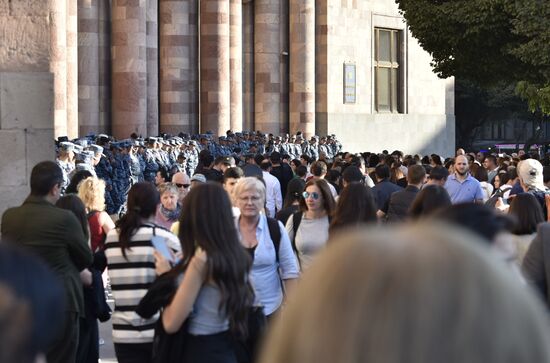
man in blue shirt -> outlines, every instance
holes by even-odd
[[[462,155],[458,155],[455,160],[455,172],[451,175],[450,175],[445,184],[445,188],[450,195],[452,204],[472,202],[481,203],[483,200],[483,192],[481,188],[480,182],[469,174],[469,166],[467,158]]]

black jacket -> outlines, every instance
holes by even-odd
[[[387,215],[387,221],[390,222],[404,221],[408,215],[408,211],[414,200],[419,190],[416,186],[409,185],[403,190],[399,191],[392,194],[390,198]]]

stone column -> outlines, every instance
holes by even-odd
[[[51,0],[51,23],[50,32],[51,36],[50,49],[51,58],[50,63],[50,70],[54,77],[54,134],[56,138],[60,136],[67,136],[67,74],[66,49],[67,39],[66,35],[67,29],[66,6],[66,0]]]
[[[147,6],[146,15],[147,43],[147,135],[158,135],[159,131],[159,83],[158,79],[159,75],[158,32],[158,12],[159,0],[146,0]]]
[[[98,7],[98,0],[78,0],[78,118],[79,134],[84,135],[91,133],[98,133],[99,129],[99,52],[98,43],[99,38]]]
[[[290,79],[289,96],[290,132],[295,133],[301,130],[307,138],[315,134],[315,0],[290,0]]]
[[[78,3],[74,0],[66,0],[67,20],[66,38],[67,54],[67,133],[70,139],[78,137],[78,70]]]
[[[123,0],[112,0],[112,102],[112,133],[117,138],[128,138],[132,132],[143,135],[147,134],[147,79],[146,56],[146,0],[137,0],[133,1]]]
[[[98,22],[99,26],[98,43],[99,67],[99,127],[97,131],[100,132],[111,134],[111,47],[111,9],[108,1],[99,0],[98,7]]]
[[[254,55],[254,3],[250,0],[243,0],[242,14],[243,38],[243,83],[243,129],[251,131],[254,130]]]
[[[210,130],[217,135],[225,135],[226,130],[230,128],[230,87],[229,50],[230,46],[229,35],[229,0],[201,0],[200,5],[200,80],[201,130],[205,132]]]
[[[255,0],[254,48],[255,88],[255,129],[267,133],[280,134],[280,91],[281,87],[280,82],[280,59],[281,55],[280,38],[280,9],[278,1],[264,0]]]
[[[242,30],[242,9],[243,7],[242,0],[230,0],[230,87],[231,91],[230,96],[230,128],[234,131],[241,131],[243,127],[243,85],[242,58],[243,54],[242,39],[243,34]]]
[[[160,10],[159,14],[160,32],[159,36],[160,64],[160,128],[162,132],[174,134],[185,132],[193,134],[198,132],[198,75],[199,71],[198,64],[198,0],[160,0],[159,6]]]

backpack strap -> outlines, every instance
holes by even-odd
[[[277,265],[279,262],[279,249],[281,237],[281,234],[278,222],[278,220],[270,217],[267,217],[267,222],[270,236],[272,240],[275,249],[276,259]]]
[[[303,216],[303,212],[301,211],[297,211],[299,212],[295,212],[292,216],[293,220],[293,236],[291,242],[292,248],[297,256],[299,256],[298,253],[295,241],[297,232]]]

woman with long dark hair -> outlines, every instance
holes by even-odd
[[[286,229],[299,262],[302,269],[308,268],[316,254],[325,246],[329,236],[330,217],[331,218],[335,203],[327,182],[323,179],[311,179],[305,186],[305,190],[300,201],[300,211],[295,213],[287,219]]]
[[[408,212],[409,216],[415,219],[429,215],[436,211],[447,207],[451,205],[450,196],[444,187],[437,185],[425,185],[418,193],[410,207]]]
[[[158,314],[149,319],[142,319],[134,310],[156,277],[153,240],[164,243],[174,251],[179,251],[181,247],[176,236],[154,223],[157,207],[160,201],[159,193],[153,184],[146,182],[141,182],[132,186],[128,194],[127,207],[127,213],[116,222],[116,228],[107,235],[105,246],[105,253],[107,257],[109,274],[115,302],[114,312],[112,316],[113,328],[113,341],[118,362],[140,362],[147,363],[151,361],[155,322],[158,320]]]
[[[518,263],[521,264],[526,253],[537,232],[538,225],[544,222],[544,214],[539,202],[535,196],[529,193],[520,193],[512,201],[508,213],[516,218],[516,223],[512,231],[514,241],[517,253]]]
[[[183,345],[184,362],[232,363],[237,361],[232,335],[245,336],[247,331],[248,312],[254,301],[254,293],[248,277],[252,262],[239,240],[232,213],[231,203],[227,194],[219,184],[206,183],[193,188],[184,200],[180,221],[179,237],[181,242],[183,259],[179,266],[186,271],[171,303],[165,307],[162,316],[163,329],[169,334],[179,331],[187,319],[187,335]]]
[[[329,233],[331,234],[344,227],[354,226],[364,223],[376,223],[377,218],[376,213],[377,210],[373,194],[370,189],[360,182],[353,182],[346,186],[339,197],[336,208],[329,227]]]

